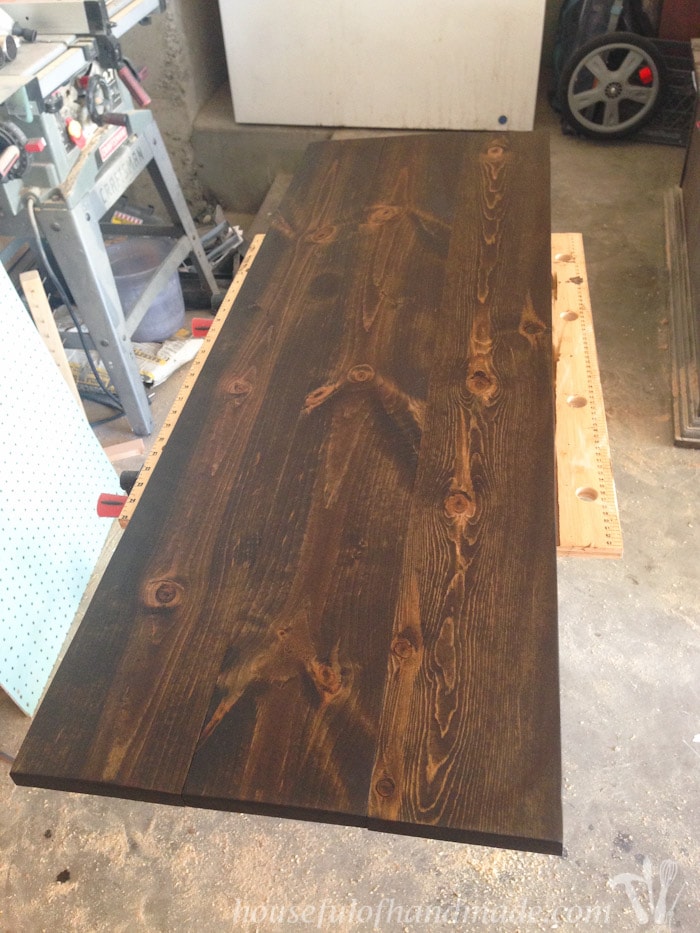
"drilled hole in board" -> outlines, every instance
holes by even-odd
[[[578,314],[571,310],[560,313],[560,318],[566,321],[573,321],[578,318]]]
[[[581,408],[587,406],[587,400],[585,397],[578,395],[571,395],[567,397],[567,403],[570,407],[575,408]]]
[[[598,491],[591,487],[579,487],[576,491],[576,495],[580,500],[588,502],[593,502],[597,500],[599,496]]]

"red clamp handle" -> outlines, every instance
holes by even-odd
[[[124,63],[118,70],[118,74],[123,82],[127,87],[132,96],[140,107],[148,107],[151,103],[151,98],[140,83],[129,66]]]
[[[99,496],[97,504],[97,514],[101,517],[119,517],[124,505],[127,501],[128,496],[114,495],[104,493]]]
[[[205,337],[213,323],[213,318],[200,318],[194,317],[191,322],[192,336],[196,338]]]

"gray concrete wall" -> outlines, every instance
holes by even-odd
[[[146,65],[150,73],[144,83],[153,101],[152,108],[186,196],[194,212],[201,208],[205,196],[198,179],[190,141],[195,117],[202,106],[227,79],[225,55],[217,0],[168,0],[167,12],[154,15],[150,26],[137,26],[126,35],[122,43],[125,54],[139,67]]]

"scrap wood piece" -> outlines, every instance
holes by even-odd
[[[71,391],[81,411],[85,412],[82,403],[53,314],[39,272],[35,269],[20,273],[20,281],[29,309],[38,331],[58,368]]]
[[[696,306],[693,299],[700,281],[695,270],[695,275],[691,277],[691,266],[689,262],[688,232],[686,226],[683,189],[677,186],[667,191],[665,199],[666,247],[666,261],[669,274],[669,300],[672,404],[675,443],[679,446],[700,448],[700,342],[696,320]],[[693,161],[689,159],[687,164],[692,165],[700,157],[700,145],[692,152],[695,157]],[[696,52],[700,55],[700,44]]]
[[[145,443],[142,437],[138,437],[129,440],[104,447],[104,452],[112,464],[116,463],[129,458],[143,456],[146,451]]]

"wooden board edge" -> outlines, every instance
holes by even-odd
[[[263,235],[269,228],[273,215],[280,205],[292,181],[293,173],[278,172],[275,177],[256,215],[247,232],[246,239],[252,241],[258,235]]]
[[[415,823],[399,820],[380,819],[356,813],[350,813],[307,807],[236,799],[229,797],[211,797],[203,798],[195,794],[183,793],[183,803],[189,807],[269,817],[276,819],[291,819],[306,822],[362,828],[375,833],[384,833],[458,843],[501,848],[524,852],[561,856],[563,852],[563,840],[540,837],[526,837],[459,828],[451,828],[435,823]]]

